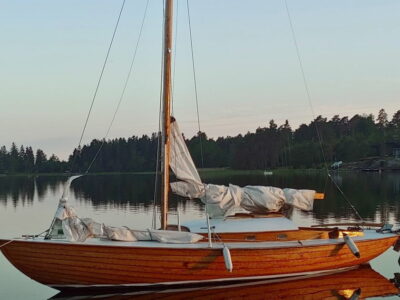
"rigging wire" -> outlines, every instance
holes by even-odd
[[[104,72],[109,56],[114,40],[119,24],[120,20],[125,4],[126,0],[123,0],[122,3],[117,20],[117,21],[114,28],[112,36],[104,61],[97,83],[92,99],[90,107],[88,112],[86,118],[79,141],[78,145],[78,149],[80,148],[86,129],[92,110],[102,79]]]
[[[149,0],[147,0],[143,16],[142,18],[138,36],[135,46],[130,65],[124,84],[120,97],[112,118],[105,135],[99,148],[91,162],[88,167],[85,173],[86,174],[88,173],[93,164],[96,160],[104,145],[114,122],[117,114],[119,110],[120,106],[125,95],[126,89],[130,79],[133,69],[134,64],[136,60],[136,57],[139,46],[141,39],[144,25],[147,14],[148,8]]]
[[[296,51],[298,61],[303,81],[304,86],[306,91],[306,94],[311,111],[313,119],[314,119],[314,124],[322,155],[327,175],[331,181],[351,208],[357,217],[363,222],[365,221],[361,216],[358,211],[345,194],[331,175],[328,168],[327,163],[326,157],[323,146],[322,137],[320,131],[318,127],[317,122],[315,122],[315,113],[311,98],[311,94],[308,83],[305,73],[299,48],[296,36],[292,19],[288,5],[287,0],[283,0],[285,5],[286,11],[288,18],[293,40]]]
[[[197,86],[196,73],[195,64],[194,53],[193,44],[192,31],[190,13],[189,0],[186,0],[187,6],[188,25],[189,27],[190,44],[191,50],[192,66],[193,74],[194,86],[195,94],[196,110],[197,114],[198,132],[199,136],[200,148],[201,160],[202,168],[204,168],[204,159],[203,148],[201,131],[200,122],[199,106],[198,101],[198,93]]]
[[[160,70],[161,73],[160,80],[159,107],[158,126],[157,151],[156,156],[156,160],[155,179],[154,184],[153,205],[153,209],[152,228],[156,230],[157,218],[157,207],[156,205],[159,188],[159,182],[161,163],[161,125],[163,116],[162,115],[162,87],[163,83],[164,67],[163,63],[164,59],[164,47],[165,41],[162,34],[162,40]],[[163,18],[165,21],[165,16],[166,4],[164,0],[163,5]],[[162,33],[164,29],[164,21],[162,27]]]
[[[176,15],[174,18],[175,20],[175,30],[174,28],[175,34],[175,43],[173,43],[174,48],[173,63],[172,79],[171,90],[171,115],[174,116],[174,94],[176,67],[177,47],[178,36],[178,32],[179,8],[179,0],[176,0],[176,5],[175,9]],[[176,144],[176,140],[174,138],[172,141],[172,148],[174,149]],[[177,164],[177,158],[178,157],[174,156],[174,161],[175,167]],[[178,196],[173,194],[172,198],[173,197],[178,200]],[[178,212],[178,207],[177,210]]]
[[[176,10],[175,25],[175,43],[173,59],[173,69],[172,80],[171,93],[172,97],[171,106],[172,115],[174,115],[174,89],[175,83],[176,65],[177,49],[178,31],[179,11],[179,0],[176,0],[176,5],[175,12]]]

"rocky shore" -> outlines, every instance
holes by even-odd
[[[396,159],[392,157],[367,157],[355,162],[348,162],[341,165],[340,169],[354,170],[369,171],[400,171],[400,159]]]

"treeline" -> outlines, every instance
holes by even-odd
[[[15,143],[12,143],[9,152],[4,145],[0,149],[0,173],[46,173],[53,172],[57,173],[66,171],[69,167],[69,162],[61,161],[57,156],[53,154],[48,158],[46,154],[39,148],[34,154],[32,147],[27,147],[21,146],[18,148]]]
[[[206,168],[227,167],[235,169],[267,169],[280,167],[299,168],[315,168],[322,167],[325,161],[329,163],[340,160],[345,162],[354,161],[367,157],[377,156],[381,157],[392,155],[395,148],[400,148],[400,109],[389,119],[385,110],[381,109],[376,118],[372,115],[355,115],[350,118],[337,115],[330,119],[319,116],[308,124],[303,124],[293,131],[288,121],[279,126],[272,119],[266,127],[260,127],[254,132],[232,137],[220,137],[216,139],[208,138],[204,132],[200,132],[186,142],[197,166]],[[144,135],[140,137],[120,138],[106,141],[94,140],[89,144],[74,150],[67,161],[61,161],[53,154],[48,159],[44,152],[38,148],[35,154],[31,147],[17,147],[14,143],[8,151],[4,146],[0,148],[0,173],[16,173],[21,172],[32,173],[55,172],[85,172],[90,166],[90,172],[122,172],[151,171],[155,169],[157,150],[157,133],[150,136]]]
[[[345,162],[356,161],[363,158],[377,156],[381,157],[393,155],[393,149],[400,148],[400,110],[395,113],[389,121],[386,111],[381,108],[376,119],[372,114],[366,115],[355,115],[351,118],[335,115],[330,121],[320,116],[308,124],[303,124],[293,131],[290,126],[288,121],[279,126],[271,119],[268,127],[260,127],[253,133],[231,137],[219,138],[215,140],[209,139],[202,133],[204,155],[204,167],[221,167],[226,166],[236,169],[267,169],[280,167],[299,168],[316,168],[323,167],[325,160],[328,164],[340,160]],[[200,139],[198,135],[187,142],[197,165],[201,167],[200,150]]]

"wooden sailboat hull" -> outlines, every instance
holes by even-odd
[[[364,265],[354,270],[328,275],[297,279],[293,279],[260,281],[248,283],[238,283],[226,285],[215,286],[215,285],[199,288],[169,289],[158,291],[150,290],[150,289],[111,294],[108,292],[103,295],[95,293],[97,299],[116,299],[120,300],[135,299],[172,299],[176,300],[181,299],[277,299],[348,299],[352,296],[358,294],[360,299],[364,299],[372,297],[396,295],[400,292],[397,287],[387,279],[375,271],[368,265]],[[89,294],[84,294],[85,291],[78,290],[76,294],[65,293],[61,292],[50,299],[67,299],[72,296],[79,297],[79,299],[93,299],[93,295]]]
[[[375,234],[373,238],[359,238],[356,242],[362,256],[357,259],[343,241],[327,240],[304,244],[298,242],[276,243],[235,243],[229,244],[233,267],[232,273],[226,270],[221,245],[214,245],[215,248],[208,248],[206,243],[186,245],[166,245],[149,242],[146,248],[146,242],[128,243],[109,242],[87,243],[73,243],[37,240],[16,240],[0,248],[8,260],[18,269],[29,277],[43,284],[60,289],[64,288],[129,285],[138,286],[165,284],[191,284],[197,282],[208,282],[258,279],[302,275],[355,266],[369,261],[384,252],[395,243],[398,237],[393,234]],[[8,241],[0,240],[0,246]]]

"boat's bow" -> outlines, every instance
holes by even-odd
[[[0,251],[8,244],[12,242],[14,240],[8,239],[0,239]]]

